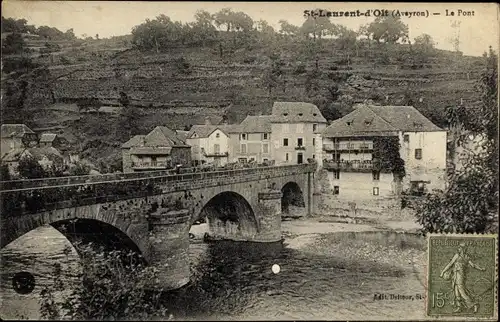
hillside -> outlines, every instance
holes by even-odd
[[[193,47],[177,46],[162,52],[142,52],[131,48],[127,37],[113,40],[80,40],[73,42],[60,42],[56,51],[40,53],[36,49],[32,55],[34,62],[49,65],[50,81],[29,92],[35,119],[35,128],[57,130],[75,144],[75,149],[92,159],[115,158],[125,137],[117,120],[120,113],[120,92],[126,93],[132,106],[139,112],[138,126],[143,133],[158,125],[165,125],[179,129],[202,122],[207,115],[218,121],[224,116],[231,122],[239,122],[248,114],[269,113],[273,100],[310,101],[327,110],[338,107],[337,115],[345,114],[354,103],[369,99],[382,104],[405,104],[409,102],[439,125],[445,126],[443,112],[447,106],[477,100],[477,94],[474,87],[483,65],[481,58],[461,56],[451,52],[439,51],[425,64],[418,66],[413,65],[407,60],[409,49],[403,45],[381,45],[360,48],[349,54],[336,48],[334,41],[324,39],[318,48],[316,62],[301,43],[281,41],[271,48],[263,45],[253,48],[242,48],[221,53],[218,46]],[[272,68],[277,61],[282,74],[270,93],[263,80]],[[97,102],[92,109],[82,108],[84,100],[93,99]],[[330,96],[329,88],[336,83],[338,88],[336,101]],[[26,39],[31,48],[42,46],[39,39]],[[104,108],[97,112],[98,106],[114,106],[117,108]]]

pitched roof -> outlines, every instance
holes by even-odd
[[[368,107],[375,113],[401,131],[414,132],[421,132],[442,131],[444,130],[434,124],[427,118],[423,115],[413,106],[372,106],[374,105]]]
[[[420,113],[412,106],[384,106],[360,105],[354,111],[343,117],[332,122],[322,133],[325,137],[348,137],[371,136],[396,136],[398,131],[416,131],[420,132],[431,131],[441,131],[441,129],[435,125]]]
[[[221,125],[193,125],[187,135],[187,138],[191,138],[196,132],[198,138],[205,138],[209,136],[216,130],[218,129],[220,130],[227,135],[235,131],[235,127],[237,127],[237,125],[232,125],[225,124]]]
[[[297,123],[304,122],[323,123],[327,123],[327,120],[323,116],[317,106],[313,104],[304,102],[274,102],[272,109],[272,115],[271,122],[276,123]]]
[[[146,135],[136,135],[133,137],[123,144],[122,143],[122,148],[130,148],[134,146],[142,145],[143,144],[143,140],[145,136]]]
[[[145,145],[151,147],[160,146],[165,147],[182,146],[186,145],[184,141],[180,139],[176,132],[165,126],[157,126],[148,134],[144,137]]]
[[[1,137],[22,137],[25,133],[36,134],[31,129],[24,124],[2,124],[1,127]]]
[[[57,135],[58,134],[48,133],[42,133],[40,137],[40,143],[52,142],[56,139]]]
[[[235,132],[252,133],[267,133],[271,132],[271,123],[272,115],[259,115],[261,116],[248,115],[239,125],[239,126],[234,128]]]
[[[181,140],[185,142],[185,141],[187,138],[189,131],[177,130],[175,131],[177,135]]]

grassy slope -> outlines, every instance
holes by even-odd
[[[308,60],[296,45],[277,46],[276,50],[284,61],[284,77],[287,81],[286,88],[276,88],[270,96],[261,79],[264,72],[271,67],[269,57],[271,49],[264,47],[251,50],[240,49],[220,59],[218,48],[173,48],[163,53],[142,53],[132,49],[125,49],[122,41],[91,41],[79,46],[64,46],[59,53],[37,59],[49,64],[52,77],[58,77],[51,86],[57,100],[65,101],[88,97],[96,97],[105,104],[116,104],[121,90],[127,93],[142,115],[140,122],[142,130],[146,132],[159,124],[181,129],[186,125],[202,123],[206,115],[217,117],[226,114],[231,122],[240,122],[247,114],[269,113],[273,100],[312,101],[305,93],[306,73],[299,74],[294,71],[299,62],[305,63],[309,71],[314,68],[314,62]],[[370,79],[362,87],[347,83],[341,84],[341,91],[352,103],[373,97],[376,92],[382,98],[381,103],[401,105],[406,88],[411,91],[415,106],[432,119],[435,113],[460,102],[460,98],[475,99],[474,83],[479,76],[479,58],[465,57],[453,58],[452,53],[442,52],[422,70],[400,69],[401,64],[391,58],[382,64],[378,58],[387,48],[372,48],[359,51],[357,57],[353,52],[350,70],[338,63],[346,54],[327,44],[319,54],[319,93],[328,96],[326,88],[332,84],[329,77],[332,65],[339,68],[333,73],[347,73]],[[81,113],[72,105],[59,105],[55,109],[49,99],[45,99],[37,110],[37,127],[59,126],[62,133],[90,158],[95,159],[107,158],[120,152],[116,116],[111,114],[101,115]],[[181,56],[190,64],[190,72],[186,74],[178,60]],[[394,50],[408,50],[400,46]]]

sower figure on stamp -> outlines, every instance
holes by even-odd
[[[440,274],[441,277],[447,280],[451,278],[453,291],[454,291],[455,298],[453,305],[456,307],[455,312],[461,311],[463,306],[468,309],[473,308],[476,313],[478,309],[478,305],[470,291],[466,287],[466,283],[468,266],[477,269],[481,271],[485,271],[485,269],[472,262],[466,251],[466,247],[465,243],[461,243],[458,248],[458,251]]]

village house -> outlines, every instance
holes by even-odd
[[[360,104],[353,112],[332,122],[317,138],[321,143],[322,149],[317,148],[317,153],[322,153],[319,163],[328,171],[329,182],[334,194],[342,198],[354,199],[386,197],[399,194],[403,190],[408,190],[413,193],[420,194],[436,189],[443,189],[446,181],[446,131],[438,127],[425,117],[412,106],[380,106]],[[401,172],[395,173],[394,166],[399,158],[404,161],[404,177]]]
[[[191,154],[194,165],[209,163],[215,166],[223,166],[229,162],[229,134],[233,126],[225,124],[217,125],[212,125],[209,118],[207,117],[204,125],[193,125],[187,135],[186,143],[191,146]]]
[[[191,166],[191,147],[185,143],[176,132],[165,126],[158,126],[146,135],[136,135],[122,145],[123,173],[138,171],[159,170],[174,168],[179,165],[184,166]]]
[[[272,109],[272,114],[270,118],[272,141],[272,158],[277,164],[299,164],[307,162],[308,159],[316,159],[315,144],[316,146],[316,137],[315,133],[320,132],[326,128],[328,124],[316,105],[310,103],[300,102],[274,102]]]
[[[250,116],[249,114],[238,126],[234,126],[230,131],[229,153],[231,162],[247,163],[248,162],[267,163],[271,162],[272,157],[271,134],[271,125],[270,121],[272,116],[266,115]]]
[[[22,147],[18,148],[10,149],[8,153],[3,156],[1,160],[2,164],[6,164],[8,168],[9,172],[12,177],[16,177],[20,174],[18,168],[20,160],[26,157],[31,157],[38,161],[44,170],[48,170],[54,165],[58,165],[59,169],[63,169],[66,163],[64,158],[60,151],[53,147]]]
[[[38,143],[38,138],[37,134],[24,124],[1,124],[1,145],[0,149],[2,157],[8,153],[13,149],[18,149],[31,147],[35,147]]]

